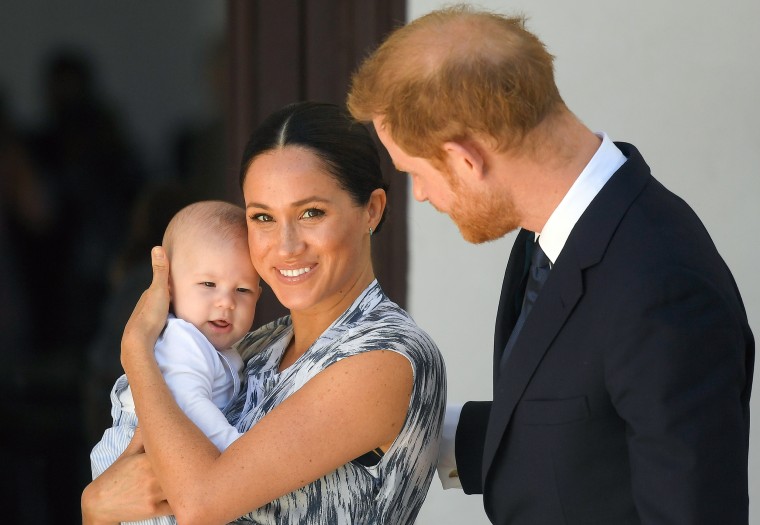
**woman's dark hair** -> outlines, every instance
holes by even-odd
[[[262,153],[287,146],[296,146],[309,149],[324,163],[326,169],[352,198],[357,205],[368,204],[371,193],[377,188],[388,189],[383,180],[377,148],[368,130],[364,125],[353,120],[348,113],[337,105],[313,102],[299,102],[288,105],[268,116],[252,134],[244,150],[240,170],[240,185],[242,190],[248,169],[255,158]],[[374,231],[379,232],[385,218],[384,214]]]

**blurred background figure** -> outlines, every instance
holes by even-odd
[[[43,77],[46,112],[41,127],[33,132],[30,142],[31,152],[41,174],[55,199],[51,206],[54,219],[47,230],[27,246],[24,264],[29,273],[26,283],[35,313],[49,320],[49,330],[36,331],[37,346],[60,352],[59,341],[66,340],[75,359],[80,359],[83,347],[92,336],[96,327],[97,315],[106,295],[108,268],[118,249],[126,228],[130,210],[142,186],[143,176],[137,159],[114,112],[108,108],[97,90],[94,68],[84,53],[67,50],[53,54],[44,66]],[[60,285],[55,288],[56,297],[52,297],[49,283],[40,282],[38,277],[43,270]],[[56,253],[56,264],[50,264],[51,253]]]
[[[97,91],[93,68],[85,54],[67,50],[55,51],[42,67],[43,119],[27,134],[15,127],[7,110],[0,111],[0,171],[2,175],[0,235],[2,284],[3,364],[4,413],[12,414],[14,432],[8,432],[10,446],[4,449],[14,476],[8,509],[16,522],[52,522],[55,516],[69,516],[68,521],[78,514],[78,498],[88,469],[81,468],[89,447],[85,441],[79,390],[87,346],[96,331],[108,290],[108,272],[124,236],[131,209],[144,181],[138,162],[116,118]],[[62,484],[57,478],[63,472],[67,473]]]
[[[12,489],[3,491],[5,518],[12,522],[23,523],[25,518],[32,517],[32,509],[42,511],[33,515],[45,515],[48,500],[36,501],[34,494],[39,494],[39,479],[45,467],[44,462],[28,443],[27,431],[37,424],[37,414],[30,414],[29,410],[37,411],[29,393],[31,387],[28,372],[34,362],[38,362],[41,353],[34,340],[34,333],[40,329],[40,319],[33,315],[27,282],[28,244],[26,239],[41,239],[50,228],[49,193],[39,178],[19,130],[10,114],[5,97],[0,93],[0,338],[0,413],[3,419],[10,422],[2,443],[0,458],[12,483],[3,485]],[[36,277],[50,287],[54,286],[44,273]]]
[[[21,247],[19,231],[39,232],[47,227],[49,220],[44,196],[45,192],[41,186],[17,127],[10,114],[4,94],[0,91],[0,323],[3,344],[0,348],[0,383],[4,399],[11,399],[10,392],[22,384],[22,363],[26,360],[30,346],[31,329],[27,293],[21,282],[19,252]]]

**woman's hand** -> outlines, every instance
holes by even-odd
[[[168,279],[169,273],[169,262],[162,247],[154,247],[151,252],[153,272],[153,277],[151,285],[142,295],[128,321],[123,334],[121,360],[125,371],[129,372],[130,366],[137,363],[148,355],[152,357],[154,345],[166,322],[170,299]]]
[[[87,486],[82,495],[81,502],[83,525],[110,525],[125,521],[136,521],[152,517],[171,514],[172,512],[144,451],[139,427],[128,447],[112,466]]]

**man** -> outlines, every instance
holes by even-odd
[[[371,121],[399,170],[410,173],[415,199],[428,202],[452,218],[467,241],[484,243],[521,227],[507,265],[495,329],[493,402],[469,402],[456,413],[455,460],[442,456],[440,465],[453,464],[441,478],[457,478],[466,493],[483,493],[485,509],[493,524],[615,523],[747,524],[748,517],[747,457],[754,342],[735,282],[699,219],[688,206],[654,179],[637,148],[589,131],[565,106],[554,83],[552,57],[537,37],[525,30],[522,20],[457,7],[431,13],[394,32],[354,75],[347,106],[358,120]]]

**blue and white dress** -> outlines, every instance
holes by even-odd
[[[228,419],[243,433],[322,370],[342,359],[373,350],[384,349],[399,353],[408,359],[413,369],[414,383],[406,420],[396,440],[375,465],[365,466],[359,461],[350,462],[323,477],[240,518],[236,523],[321,525],[326,524],[404,525],[413,523],[424,500],[435,469],[445,405],[446,385],[444,362],[434,342],[401,308],[386,297],[375,280],[293,365],[279,373],[279,363],[292,337],[292,327],[289,315],[277,320],[246,336],[237,346],[246,364],[244,371],[245,389],[227,411]]]

